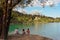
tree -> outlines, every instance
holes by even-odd
[[[1,34],[0,32],[0,38],[5,39],[3,40],[7,40],[8,33],[10,21],[11,19],[11,12],[14,7],[18,4],[20,3],[23,8],[25,3],[24,2],[26,1],[22,0],[0,0],[0,30]],[[28,5],[31,0],[27,0],[28,2],[27,1]],[[2,11],[1,12],[1,10],[2,10]]]
[[[29,5],[32,6],[34,5],[30,3],[35,0],[0,0],[0,30],[1,34],[0,32],[0,38],[2,38],[6,40],[7,40],[8,33],[10,21],[11,19],[11,13],[13,8],[18,4],[19,4],[19,6],[23,8]],[[40,0],[42,1],[40,2],[44,8],[46,1],[49,1],[47,0],[42,0],[44,1]]]

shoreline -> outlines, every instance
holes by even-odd
[[[53,40],[53,39],[41,36],[37,35],[35,35],[29,34],[31,35],[24,34],[26,35],[18,34],[16,35],[15,33],[14,35],[10,35],[8,36],[8,40]]]

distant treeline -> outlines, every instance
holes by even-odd
[[[43,15],[34,15],[28,14],[20,13],[16,11],[14,11],[13,10],[12,15],[11,23],[29,23],[38,22],[43,23],[56,22],[60,22],[60,18],[56,18],[50,17]]]

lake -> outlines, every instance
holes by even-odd
[[[47,37],[51,38],[55,40],[60,40],[60,23],[47,23],[43,24],[39,23],[35,23],[33,24],[24,25],[22,24],[11,24],[10,26],[9,33],[11,33],[17,28],[19,28],[19,32],[21,33],[23,28],[26,30],[29,28],[31,32],[31,34],[34,34]]]

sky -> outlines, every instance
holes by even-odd
[[[25,11],[29,14],[34,11],[37,11],[44,15],[52,17],[60,17],[60,0],[49,0],[45,3],[45,7],[44,8],[40,5],[41,3],[37,0],[35,0],[30,3],[32,4],[33,2],[33,7],[28,6],[30,7],[25,7],[23,10]],[[21,8],[18,7],[17,10],[20,11],[21,11]],[[55,4],[54,5],[53,7],[50,7],[50,5],[51,4]],[[49,1],[50,3],[49,5]]]

